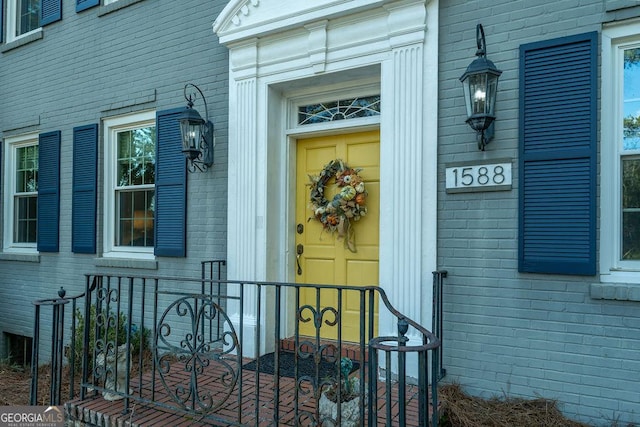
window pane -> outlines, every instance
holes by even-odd
[[[117,164],[117,186],[121,187],[135,185],[147,185],[155,183],[155,126],[120,132],[117,135],[117,151],[118,155]]]
[[[623,121],[623,150],[635,150],[640,149],[640,47],[633,49],[628,49],[624,51],[624,74],[623,83],[624,87],[623,112],[624,116]]]
[[[26,33],[27,33],[40,27],[40,10],[41,0],[17,0],[18,10],[16,30],[16,37]]]
[[[118,192],[118,213],[117,225],[118,233],[116,240],[116,246],[147,247],[153,247],[154,243],[154,190],[143,190],[139,191],[122,191]]]
[[[640,212],[637,211],[633,212],[623,212],[623,234],[622,260],[640,260]]]
[[[37,196],[16,196],[15,200],[14,233],[14,243],[37,243]]]
[[[622,164],[622,206],[623,212],[622,217],[622,260],[640,260],[640,159],[636,158],[631,159],[623,159]]]
[[[118,152],[117,165],[118,170],[117,175],[118,179],[117,186],[128,186],[131,182],[130,176],[131,174],[130,170],[131,148],[131,131],[119,132],[117,135],[117,154]]]
[[[34,192],[38,191],[37,184],[38,160],[38,145],[21,147],[16,150],[16,186],[15,193]]]

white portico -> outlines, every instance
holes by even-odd
[[[253,281],[295,281],[295,252],[294,189],[296,140],[303,136],[380,129],[380,177],[379,284],[400,311],[429,328],[431,321],[431,274],[436,265],[437,102],[438,0],[231,0],[214,23],[213,30],[230,51],[229,122],[228,279]],[[299,126],[296,106],[374,93],[380,94],[380,116]],[[379,335],[396,334],[396,327],[381,310]],[[245,315],[245,328],[268,323],[268,314],[261,319]],[[250,343],[245,354],[252,353]]]

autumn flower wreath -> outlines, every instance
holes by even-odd
[[[322,223],[324,229],[332,233],[337,232],[339,238],[344,238],[346,247],[355,253],[355,235],[350,221],[357,221],[367,213],[365,183],[358,173],[362,170],[350,168],[342,160],[336,159],[329,162],[317,176],[310,176],[311,184],[310,201],[315,218]],[[332,178],[335,178],[335,185],[339,188],[339,192],[329,201],[325,196],[326,187]]]

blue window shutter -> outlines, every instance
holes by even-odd
[[[62,0],[42,0],[41,9],[41,25],[44,26],[57,21],[61,20],[62,16]]]
[[[76,0],[76,12],[80,12],[82,11],[98,5],[100,4],[100,0]]]
[[[185,109],[182,108],[157,112],[156,176],[155,202],[155,255],[160,256],[186,257],[186,193],[187,179],[186,160],[181,150],[181,138],[178,117]]]
[[[96,254],[96,233],[97,175],[96,171],[97,162],[98,124],[92,124],[73,128],[73,171],[72,194],[72,252],[77,253],[83,253]]]
[[[519,167],[520,181],[519,204],[519,272],[586,275],[596,275],[596,159],[597,91],[597,32],[583,34],[520,46],[520,136]]]
[[[38,181],[37,234],[37,250],[43,252],[59,252],[59,209],[60,169],[60,152],[61,132],[59,131],[44,133],[39,135],[39,158]]]

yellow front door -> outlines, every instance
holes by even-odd
[[[296,201],[296,251],[299,255],[296,276],[298,283],[347,285],[355,286],[378,285],[380,172],[379,163],[379,130],[357,133],[299,140],[297,146]],[[365,185],[367,214],[357,222],[351,221],[354,247],[350,249],[337,232],[331,233],[315,218],[310,198],[310,176],[318,176],[328,162],[340,159],[351,168],[362,170],[358,173]],[[361,327],[361,318],[368,324],[368,311],[362,316],[360,291],[348,291],[341,294],[333,290],[318,290],[306,288],[301,292],[299,307],[310,306],[301,312],[301,317],[312,321],[299,322],[301,335],[316,336],[317,329],[313,318],[314,314],[323,313],[319,334],[323,338],[338,339],[338,326],[341,325],[341,338],[346,341],[359,342],[361,335],[368,333],[367,326]],[[339,191],[332,178],[325,187],[325,199],[330,200]],[[377,328],[377,300],[374,312],[374,334]],[[340,322],[333,325],[328,324],[336,322],[335,312],[339,312]],[[343,300],[338,308],[338,298]],[[367,299],[364,307],[370,307]]]

